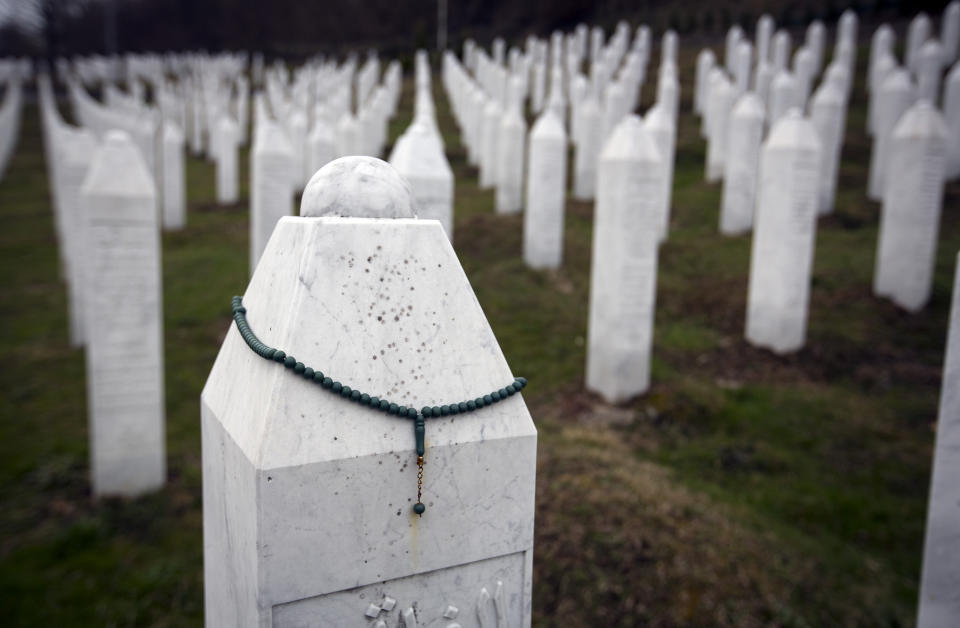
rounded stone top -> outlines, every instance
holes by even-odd
[[[329,216],[371,218],[416,218],[416,205],[410,187],[400,174],[388,163],[376,158],[364,156],[350,156],[337,159],[324,166],[311,177],[302,195],[300,215],[304,217],[318,217]]]

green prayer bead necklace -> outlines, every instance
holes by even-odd
[[[281,364],[295,373],[346,399],[392,415],[412,419],[414,423],[418,471],[417,476],[417,503],[412,507],[415,513],[422,516],[426,508],[422,501],[422,486],[425,444],[425,418],[450,416],[474,411],[503,400],[523,389],[528,381],[523,377],[518,377],[505,387],[472,400],[438,406],[425,406],[419,411],[359,391],[334,380],[319,370],[306,366],[281,350],[270,347],[260,341],[250,328],[246,319],[246,311],[240,296],[233,296],[232,301],[233,318],[241,335],[248,346],[261,357]]]

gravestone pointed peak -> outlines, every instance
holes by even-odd
[[[906,111],[894,127],[893,133],[895,137],[909,136],[914,138],[939,137],[948,137],[948,131],[942,116],[929,100],[921,99]]]
[[[803,117],[799,108],[791,108],[774,125],[766,142],[767,146],[772,149],[786,148],[791,149],[814,149],[819,147],[820,143],[815,133],[810,133],[810,122]]]
[[[565,133],[562,121],[558,117],[553,110],[547,109],[539,117],[534,124],[531,130],[531,137],[541,138],[545,139],[550,138],[565,138]]]
[[[113,196],[141,197],[146,194],[155,195],[156,192],[153,179],[138,149],[127,132],[120,130],[111,130],[106,135],[101,149],[93,159],[83,185],[81,192],[95,191]]]
[[[644,126],[642,118],[634,114],[624,117],[621,121],[613,130],[599,158],[607,161],[620,160],[641,160],[645,162],[660,162],[660,156],[655,143]]]
[[[759,97],[754,92],[746,92],[737,100],[731,114],[742,117],[748,117],[763,118],[765,114],[763,104]]]
[[[408,184],[390,164],[377,158],[364,156],[347,156],[330,162],[311,177],[303,193],[300,212],[302,217],[314,217],[331,216],[377,218],[416,218],[416,206],[412,192]]]
[[[262,154],[290,154],[293,150],[289,140],[281,127],[277,123],[269,122],[258,127],[255,142],[254,150]]]

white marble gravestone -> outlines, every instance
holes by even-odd
[[[60,147],[56,148],[61,159],[58,169],[59,201],[63,210],[67,267],[68,308],[70,345],[76,347],[86,344],[86,328],[84,306],[87,297],[85,268],[88,257],[84,243],[84,202],[79,193],[89,168],[91,157],[97,149],[98,143],[93,133],[85,129],[70,129],[56,141]]]
[[[92,487],[94,496],[133,496],[161,487],[165,482],[163,321],[159,231],[155,184],[139,151],[125,131],[110,131],[94,156],[80,191],[83,227],[85,337]]]
[[[168,229],[179,229],[184,227],[186,222],[186,195],[184,155],[185,141],[184,135],[176,123],[166,121],[163,125],[162,149],[163,164],[162,168],[164,189],[162,198],[163,210],[163,228]]]
[[[767,127],[772,128],[778,120],[792,108],[795,107],[798,100],[798,85],[796,79],[791,73],[784,71],[777,74],[774,78],[771,84],[767,121]]]
[[[648,110],[644,119],[645,128],[650,136],[654,141],[661,159],[661,164],[663,171],[661,178],[661,186],[658,200],[657,220],[661,242],[667,239],[669,230],[675,156],[676,130],[674,119],[669,110],[662,102],[658,102]]]
[[[495,197],[495,206],[498,213],[504,214],[517,213],[523,209],[525,153],[527,130],[522,110],[522,94],[517,85],[514,84],[509,102],[501,119],[497,147],[499,155],[495,166],[498,170]]]
[[[955,273],[953,293],[941,388],[932,470],[919,598],[917,628],[952,628],[960,619],[960,484],[956,480],[960,462],[960,255]]]
[[[760,100],[755,94],[745,93],[737,102],[730,116],[730,135],[727,149],[719,225],[722,234],[733,235],[749,231],[753,224],[759,159],[764,127],[764,109]]]
[[[922,12],[913,17],[908,28],[904,61],[907,68],[913,73],[917,73],[917,62],[920,50],[929,37],[931,29],[930,20],[926,14]]]
[[[908,311],[918,311],[927,303],[931,292],[945,177],[947,129],[938,111],[927,101],[923,100],[911,107],[898,122],[890,137],[888,172],[883,199],[874,283],[875,294],[889,298]]]
[[[944,65],[943,47],[935,40],[929,40],[921,47],[917,57],[917,98],[927,100],[935,104],[939,102],[941,76]]]
[[[948,132],[947,168],[946,173],[947,178],[952,180],[960,176],[960,63],[955,63],[953,67],[948,74],[945,83],[943,103],[943,112]]]
[[[294,191],[294,176],[292,151],[283,131],[277,124],[267,121],[257,127],[250,156],[251,162],[251,172],[250,263],[251,273],[255,269],[260,256],[277,222],[280,218],[291,214]]]
[[[579,200],[593,200],[595,193],[597,159],[601,144],[601,133],[602,123],[599,103],[593,94],[588,94],[580,109],[580,120],[579,125],[580,137],[575,149],[574,162],[574,176],[573,197]]]
[[[877,103],[877,115],[874,141],[869,165],[868,186],[868,197],[874,200],[882,200],[886,178],[890,135],[902,115],[915,101],[915,88],[907,71],[900,69],[892,71],[882,83]]]
[[[702,49],[698,55],[696,63],[695,84],[693,94],[693,102],[694,112],[702,115],[705,105],[705,98],[708,78],[711,71],[715,65],[715,56],[711,50],[707,49]]]
[[[398,142],[389,162],[408,182],[415,198],[419,217],[438,220],[452,242],[453,236],[453,215],[454,177],[438,138],[424,122],[415,122],[405,132],[402,138]]]
[[[487,98],[482,114],[479,182],[480,188],[492,188],[496,186],[498,170],[497,161],[499,154],[497,148],[500,132],[500,128],[503,111],[496,98]]]
[[[746,323],[746,339],[753,344],[780,353],[799,350],[805,342],[810,283],[816,227],[821,148],[814,125],[802,117],[798,109],[792,109],[773,126],[761,152],[758,196],[751,256]]]
[[[821,142],[821,173],[819,179],[819,199],[818,206],[820,215],[833,212],[839,171],[840,157],[844,137],[846,101],[845,92],[837,83],[829,82],[823,83],[814,93],[810,106],[810,116]]]
[[[943,47],[945,65],[949,65],[956,61],[960,47],[960,2],[954,0],[948,4],[943,13],[941,19],[941,30],[940,41]]]
[[[536,430],[520,394],[470,414],[426,421],[423,500],[427,507],[421,518],[411,511],[417,494],[413,422],[350,402],[253,353],[231,325],[201,397],[204,480],[204,552],[206,624],[210,626],[423,626],[476,625],[479,617],[489,618],[489,626],[530,626]],[[370,157],[335,160],[313,176],[304,193],[301,216],[282,218],[243,297],[249,326],[264,341],[350,385],[410,407],[467,399],[507,385],[514,379],[446,235],[437,221],[412,219],[414,199],[400,177],[386,164]]]
[[[787,71],[790,54],[791,42],[791,38],[789,33],[783,30],[777,30],[773,39],[773,50],[772,63],[775,75],[780,72]]]
[[[614,129],[599,158],[597,191],[592,248],[586,377],[587,389],[599,393],[607,402],[618,403],[644,392],[649,388],[651,352],[655,304],[659,231],[657,224],[657,200],[663,169],[657,147],[638,116],[629,115]]]
[[[559,267],[562,260],[564,224],[564,204],[566,188],[566,134],[562,123],[548,106],[533,126],[530,133],[523,243],[523,257],[528,266],[538,269]]]
[[[240,133],[237,123],[228,115],[223,115],[218,122],[218,138],[216,150],[216,198],[219,205],[237,203],[238,195],[238,147],[240,139]]]
[[[770,45],[775,25],[772,17],[767,14],[763,14],[758,18],[755,31],[755,35],[757,54],[757,64],[769,62],[769,57]]]
[[[714,83],[710,91],[706,105],[710,109],[709,131],[706,155],[706,180],[712,182],[722,179],[727,148],[729,115],[733,107],[736,95],[735,89],[725,77],[720,77]]]

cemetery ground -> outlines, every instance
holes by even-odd
[[[818,222],[807,347],[787,358],[752,348],[742,339],[751,237],[721,238],[717,227],[721,187],[703,181],[704,145],[690,110],[693,50],[681,48],[682,99],[670,235],[660,252],[651,391],[639,399],[614,408],[583,391],[592,203],[567,201],[564,267],[558,272],[531,271],[521,262],[522,216],[495,216],[492,191],[477,188],[476,170],[468,166],[437,74],[433,76],[438,118],[455,178],[455,248],[515,374],[530,379],[524,395],[539,430],[533,624],[589,626],[899,626],[914,622],[935,421],[955,255],[960,245],[960,185],[947,186],[932,301],[921,313],[908,314],[870,294],[880,205],[864,198],[870,143],[864,132],[866,49],[862,47],[844,147],[836,213]],[[244,291],[248,278],[247,152],[240,154],[241,202],[227,208],[215,205],[212,163],[188,159],[188,223],[184,231],[163,233],[168,485],[157,494],[134,500],[90,501],[83,353],[68,346],[65,289],[61,280],[36,106],[26,107],[18,148],[0,190],[0,391],[0,604],[9,626],[177,626],[202,624],[202,539],[199,395],[230,320],[229,298]],[[412,85],[407,81],[391,140],[410,123]],[[653,97],[648,80],[643,103]],[[444,516],[439,503],[429,516]]]

